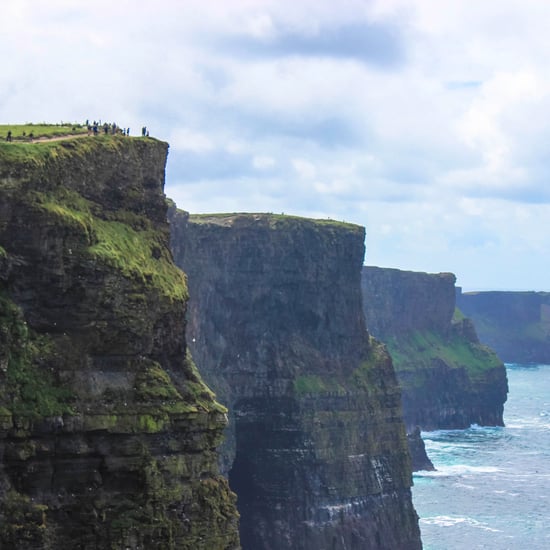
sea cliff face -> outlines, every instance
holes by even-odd
[[[207,381],[230,411],[230,423],[222,463],[236,492],[241,516],[241,539],[244,550],[329,549],[413,549],[421,547],[416,514],[411,503],[411,471],[400,405],[400,396],[390,358],[381,345],[368,336],[361,307],[360,273],[364,250],[364,230],[356,226],[274,215],[237,215],[193,216],[171,209],[172,245],[176,263],[186,271],[190,290],[188,340]]]
[[[409,432],[419,425],[423,430],[463,428],[475,423],[482,425],[503,425],[503,408],[507,395],[507,382],[505,367],[493,351],[480,343],[472,322],[455,309],[455,276],[449,273],[431,274],[375,267],[363,267],[362,279],[363,305],[369,331],[386,344],[390,352],[402,391],[404,418]]]
[[[221,441],[226,412],[202,381],[188,353],[185,337],[186,280],[172,262],[163,190],[167,145],[156,140],[101,136],[38,144],[3,144],[0,148],[0,547],[14,549],[229,549],[239,548],[238,521],[234,497],[218,470],[216,447]]]
[[[544,292],[510,292],[502,291],[474,292],[462,293],[458,288],[457,297],[457,303],[461,310],[474,321],[480,340],[495,349],[499,356],[506,362],[550,364],[550,293]]]

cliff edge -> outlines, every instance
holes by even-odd
[[[376,267],[364,267],[362,274],[363,305],[369,331],[386,344],[390,352],[402,391],[403,409],[407,430],[412,431],[418,426],[424,430],[465,428],[473,424],[503,426],[503,409],[508,390],[505,366],[493,351],[479,342],[473,323],[455,309],[455,276],[450,273],[431,274]]]
[[[458,288],[457,295],[457,304],[474,322],[481,341],[495,349],[501,358],[506,362],[519,363],[535,363],[550,364],[550,293],[544,292],[524,292],[502,291],[470,292],[462,293]]]
[[[216,449],[226,423],[225,410],[202,381],[190,357],[185,340],[186,281],[182,272],[172,263],[163,189],[167,144],[151,139],[100,136],[36,144],[0,143],[0,547],[14,549],[220,549],[239,549],[238,522],[234,496],[218,470]]]
[[[206,379],[230,411],[230,424],[223,456],[231,487],[237,493],[241,522],[241,539],[244,550],[328,549],[413,549],[421,547],[417,518],[410,499],[411,471],[404,426],[401,417],[400,395],[389,355],[366,331],[361,305],[360,274],[364,251],[364,229],[354,225],[265,214],[240,214],[192,216],[172,208],[170,215],[175,262],[187,272],[190,291],[188,341]]]

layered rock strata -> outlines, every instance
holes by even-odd
[[[458,288],[457,297],[457,303],[463,312],[474,321],[480,340],[495,349],[498,354],[504,361],[514,363],[535,363],[550,364],[550,292],[524,292],[500,291],[472,292],[462,293]]]
[[[480,343],[472,322],[455,309],[455,275],[448,273],[430,274],[375,267],[363,267],[362,279],[363,305],[369,331],[386,344],[390,352],[402,391],[404,418],[409,432],[419,426],[422,430],[465,428],[475,423],[481,425],[503,425],[503,407],[507,397],[507,380],[504,365],[493,351]]]
[[[400,405],[400,395],[389,355],[366,331],[361,307],[360,274],[364,251],[364,229],[357,226],[283,216],[248,214],[190,216],[172,209],[172,246],[176,262],[187,272],[190,291],[188,341],[206,379],[231,412],[223,465],[237,494],[241,521],[241,539],[244,550],[329,549],[413,549],[421,547],[416,514],[411,503],[411,471]]]
[[[155,140],[102,136],[39,144],[5,144],[0,146],[0,547],[14,549],[222,549],[239,549],[238,520],[234,496],[218,470],[216,447],[221,441],[227,413],[202,381],[190,357],[185,340],[186,283],[182,272],[173,264],[168,246],[169,232],[163,191],[167,144]]]

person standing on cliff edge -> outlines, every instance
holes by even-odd
[[[12,133],[10,129],[7,134],[6,141],[8,142],[12,142]]]

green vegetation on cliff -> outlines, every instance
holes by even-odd
[[[231,225],[235,223],[243,224],[252,224],[258,222],[262,222],[267,223],[272,229],[283,230],[298,227],[339,228],[344,229],[348,232],[363,232],[364,228],[358,225],[342,221],[328,219],[310,219],[292,215],[268,213],[214,213],[210,214],[192,214],[189,219],[194,223],[202,224],[211,223],[217,225]]]
[[[87,134],[87,128],[84,124],[77,123],[45,124],[47,123],[39,124],[28,123],[26,124],[17,124],[13,125],[5,124],[0,124],[0,139],[5,139],[9,131],[13,140],[29,140],[32,135],[32,139],[61,137],[66,135]]]
[[[386,347],[370,335],[368,349],[364,358],[355,369],[348,373],[342,372],[327,372],[322,374],[300,374],[295,377],[293,383],[293,388],[296,395],[300,396],[316,394],[320,395],[329,393],[343,395],[357,391],[366,392],[372,397],[376,395],[379,389],[380,375],[381,370],[385,370],[388,376],[393,377],[390,359]]]
[[[435,331],[424,330],[426,331],[415,331],[402,336],[389,338],[386,342],[394,363],[397,372],[410,374],[418,373],[418,377],[412,376],[407,378],[403,384],[414,385],[420,385],[424,382],[422,368],[433,368],[434,362],[438,361],[442,362],[452,369],[464,369],[472,381],[483,378],[486,372],[492,369],[501,367],[502,363],[495,353],[487,347],[479,343],[468,341],[458,335],[445,336]]]
[[[310,374],[308,375],[298,375],[293,382],[293,388],[296,395],[319,394],[330,392],[345,393],[345,386],[333,377],[324,377],[317,375]]]
[[[0,142],[0,187],[10,192],[16,192],[29,206],[33,205],[52,215],[54,223],[67,225],[80,233],[87,244],[86,254],[110,266],[120,270],[125,276],[139,279],[174,300],[187,299],[185,276],[173,264],[170,253],[166,245],[166,233],[152,226],[151,221],[146,215],[121,209],[109,210],[103,205],[83,197],[79,192],[69,189],[50,179],[49,171],[54,172],[60,163],[67,162],[76,163],[92,153],[99,154],[109,153],[119,155],[128,149],[128,145],[135,141],[139,142],[142,138],[125,138],[117,136],[99,136],[95,137],[40,143],[10,143]],[[29,181],[44,180],[44,184],[36,186],[39,190],[32,190]],[[0,256],[6,255],[3,248]],[[125,192],[131,194],[132,188]]]
[[[0,156],[2,163],[0,170],[0,183],[2,182],[2,178],[6,173],[17,172],[20,168],[31,169],[45,169],[51,162],[65,159],[73,161],[83,159],[92,152],[100,150],[115,152],[123,152],[129,142],[137,143],[146,141],[154,141],[149,138],[116,136],[108,135],[99,135],[97,136],[84,136],[76,137],[68,135],[66,139],[38,142],[7,142],[0,140]],[[41,177],[47,177],[49,174],[42,172]]]
[[[485,291],[477,292],[460,293],[457,297],[458,303],[474,322],[481,341],[494,348],[501,358],[506,362],[531,363],[550,363],[550,293],[544,292]]]
[[[4,416],[13,415],[35,418],[59,415],[73,412],[71,401],[74,395],[56,381],[50,371],[51,362],[55,360],[53,348],[47,336],[39,336],[29,329],[20,310],[4,293],[0,293],[0,361],[4,374],[0,378],[4,382],[0,386],[0,403]]]
[[[234,495],[218,472],[216,448],[221,442],[227,410],[217,403],[186,352],[185,321],[187,290],[185,277],[172,261],[163,189],[167,144],[152,139],[111,136],[84,136],[44,142],[0,142],[0,547],[16,550],[83,547],[209,550],[236,550],[240,547]]]
[[[506,400],[507,389],[506,372],[504,366],[495,353],[480,343],[473,323],[456,308],[456,277],[451,273],[423,273],[376,267],[364,267],[362,275],[363,307],[369,330],[375,337],[387,344],[401,388],[404,416],[407,428],[413,430],[418,426],[423,430],[462,428],[474,423],[482,425],[502,425],[503,404]]]
[[[35,194],[36,204],[61,219],[61,223],[67,224],[83,232],[89,245],[86,252],[91,256],[120,271],[127,277],[135,278],[159,290],[162,294],[175,300],[187,299],[185,275],[171,263],[168,249],[163,244],[164,236],[152,227],[150,221],[146,218],[130,212],[119,211],[108,213],[109,219],[103,219],[97,206],[74,193],[63,191],[52,196],[39,193]]]

